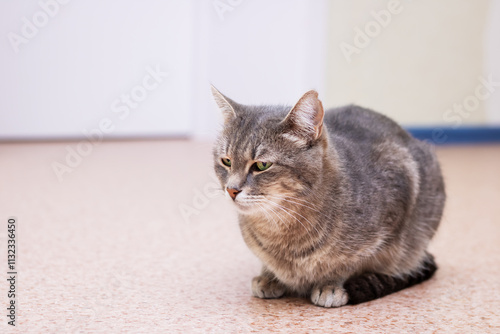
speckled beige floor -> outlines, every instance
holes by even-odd
[[[444,333],[500,333],[500,146],[443,147],[438,149],[446,180],[449,197],[444,220],[431,248],[441,268],[433,279],[421,285],[369,303],[335,309],[318,308],[301,299],[259,300],[250,296],[249,287],[250,279],[259,272],[259,263],[243,243],[231,205],[215,189],[211,175],[210,144],[181,141],[143,141],[139,142],[109,142],[98,146],[59,182],[51,166],[54,161],[64,162],[68,145],[76,150],[76,143],[0,144],[0,258],[3,278],[6,271],[6,219],[10,215],[18,217],[19,231],[18,331],[34,333],[92,332],[107,333],[130,332],[232,333],[239,332],[311,332],[315,330],[361,333]],[[1,313],[6,313],[6,280],[0,279]],[[2,314],[0,332],[7,332],[6,317]]]

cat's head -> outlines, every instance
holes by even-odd
[[[224,117],[224,125],[213,150],[215,171],[225,192],[234,202],[241,214],[252,214],[265,211],[280,211],[280,207],[291,201],[299,201],[313,189],[320,179],[327,142],[326,129],[323,125],[324,110],[316,92],[312,90],[304,94],[294,107],[274,106],[249,106],[239,104],[226,97],[212,86],[212,93]]]

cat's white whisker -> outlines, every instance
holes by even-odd
[[[277,207],[278,210],[282,211],[298,222],[304,229],[308,236],[310,241],[312,242],[314,241],[314,237],[312,236],[310,232],[306,227],[301,221],[301,220],[286,210],[285,208],[281,207]],[[273,204],[275,204],[274,202]]]
[[[278,223],[276,222],[263,206],[263,202],[255,202],[256,205],[260,207],[267,217],[268,217],[270,221],[272,221],[276,228],[279,229]]]
[[[283,208],[286,210],[292,211],[293,212],[301,217],[307,221],[310,225],[310,226],[314,228],[318,234],[318,235],[320,234],[319,229],[318,231],[314,225],[315,224],[312,224],[310,220],[305,217],[301,214],[296,211],[282,205],[272,200],[268,199],[269,201],[270,202]]]
[[[321,234],[319,230],[305,217],[299,213],[295,211],[281,205],[269,199],[267,199],[267,203],[269,203],[276,206],[276,207],[280,209],[284,212],[288,214],[299,222],[304,228],[308,234],[311,238],[311,241],[315,240],[313,234],[312,236],[309,229],[304,225],[300,219],[293,215],[288,211],[290,211],[297,215],[301,217],[314,229],[318,236],[322,235]]]
[[[295,200],[299,202],[303,202],[304,203],[313,205],[311,203],[315,201],[313,200],[306,200],[302,198],[289,195],[278,196],[274,195],[266,195],[269,197],[271,196],[281,198],[286,198]]]
[[[324,214],[314,206],[308,205],[291,200],[287,198],[283,197],[268,195],[266,196],[270,197],[286,201],[287,202],[305,207],[310,209],[320,214],[328,219],[330,219],[330,217],[329,217]],[[289,197],[292,198],[294,197]]]
[[[265,204],[266,204],[266,208],[267,208],[273,212],[280,220],[285,227],[289,230],[289,227],[287,223],[286,224],[286,220],[283,220],[283,219],[280,214],[276,211],[269,205],[265,202],[262,203]]]

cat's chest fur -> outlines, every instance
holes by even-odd
[[[331,279],[337,277],[344,277],[349,270],[345,265],[358,262],[362,254],[362,248],[358,249],[358,252],[351,253],[342,251],[337,242],[336,237],[336,233],[329,231],[317,240],[309,240],[295,244],[293,242],[285,243],[282,241],[294,239],[286,232],[280,237],[266,236],[247,225],[244,218],[240,218],[240,223],[242,227],[242,233],[244,240],[257,257],[259,257],[269,271],[273,273],[279,280],[299,293],[307,291],[311,287],[317,282],[326,279]],[[371,250],[365,248],[364,250],[370,254]]]
[[[275,249],[269,250],[274,246],[263,241],[257,237],[253,231],[243,229],[242,234],[245,241],[249,247],[254,253],[277,278],[288,286],[298,288],[308,286],[313,282],[319,278],[319,274],[322,270],[323,264],[327,261],[332,264],[330,257],[327,253],[320,254],[320,252],[316,252],[299,257],[296,256],[296,250],[292,248],[280,247],[280,249]]]

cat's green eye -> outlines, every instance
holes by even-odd
[[[228,167],[231,167],[231,160],[227,158],[222,158],[221,160],[224,165]]]
[[[271,167],[272,163],[268,162],[263,162],[259,161],[255,163],[255,165],[259,171],[262,171],[266,170]]]

